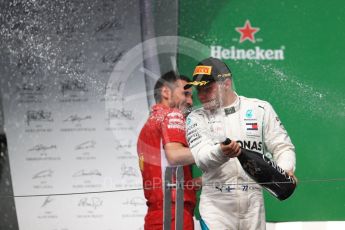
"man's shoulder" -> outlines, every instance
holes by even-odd
[[[204,118],[202,117],[206,116],[206,112],[204,108],[202,107],[200,108],[194,109],[187,117],[187,118],[190,117],[196,118],[199,117]]]
[[[176,108],[170,108],[170,107],[159,104],[157,104],[152,107],[151,118],[151,119],[155,119],[161,121],[162,121],[167,118],[166,117],[170,118],[175,117],[183,118],[183,114],[182,114],[181,110],[180,110]]]
[[[184,117],[182,111],[180,109],[174,108],[169,108],[167,111],[166,116],[171,117],[177,117],[182,118]]]
[[[256,106],[260,107],[264,109],[268,106],[270,106],[270,103],[267,101],[256,98],[249,98],[242,96],[240,96],[241,103],[242,103],[246,106]]]

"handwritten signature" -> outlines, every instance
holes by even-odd
[[[84,120],[87,120],[92,118],[91,115],[83,116],[85,117],[80,117],[77,115],[71,115],[62,121],[67,122],[80,122]]]
[[[142,206],[146,204],[145,198],[144,200],[142,197],[134,197],[130,199],[128,199],[122,204],[124,205],[128,205],[137,207],[138,206]]]
[[[136,168],[134,168],[130,166],[126,166],[124,163],[121,167],[121,174],[122,178],[126,176],[131,177],[137,177],[138,175],[135,169]]]
[[[93,198],[83,198],[79,200],[78,206],[81,207],[93,207],[91,208],[96,209],[103,205],[103,200],[99,199],[101,198],[95,197],[91,197]]]
[[[113,19],[106,21],[101,24],[95,29],[95,33],[98,33],[108,31],[113,31],[113,29],[119,29],[123,27],[123,26],[118,19],[114,18]]]
[[[24,91],[35,92],[39,92],[43,90],[44,88],[45,87],[41,84],[36,85],[32,83],[24,83],[20,86],[17,86],[18,89]]]
[[[133,113],[133,111],[122,109],[121,110],[117,109],[110,109],[112,110],[108,110],[108,118],[109,120],[113,119],[117,119],[124,118],[128,120],[134,120]]]
[[[28,125],[30,125],[30,122],[33,121],[44,121],[51,122],[53,121],[52,114],[51,112],[47,112],[43,110],[36,111],[29,110],[26,114],[26,120]]]
[[[111,51],[108,51],[102,55],[101,60],[104,63],[116,63],[123,55],[123,53],[122,52],[118,52],[113,50],[109,50]]]
[[[96,144],[97,143],[93,140],[89,140],[91,141],[87,141],[80,144],[75,147],[75,150],[80,150],[94,148]]]
[[[53,201],[55,200],[53,199],[49,196],[47,196],[42,205],[41,206],[41,207],[45,207],[46,206]]]
[[[46,146],[41,144],[37,144],[39,145],[36,145],[27,151],[44,151],[52,149],[57,149],[57,146],[55,145]]]
[[[52,176],[54,172],[53,170],[49,169],[45,170],[44,170],[37,173],[32,177],[32,179],[45,178],[47,178],[52,177]]]
[[[74,80],[67,80],[63,82],[60,83],[61,87],[61,90],[62,94],[65,94],[66,91],[72,91],[83,92],[87,92],[88,90],[86,86],[86,83],[76,79],[72,79]]]
[[[116,150],[123,149],[131,148],[133,146],[131,140],[129,140],[128,143],[121,144],[120,142],[117,146],[116,144],[116,148],[115,146]]]
[[[98,170],[97,169],[93,170],[87,170],[83,169],[81,170],[80,170],[76,172],[72,175],[72,177],[76,177],[91,176],[102,176],[102,173]]]

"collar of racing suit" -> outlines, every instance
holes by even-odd
[[[234,113],[239,110],[240,106],[240,98],[235,91],[236,97],[236,99],[231,105],[224,107],[224,111],[226,116]]]

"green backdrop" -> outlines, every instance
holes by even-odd
[[[208,46],[221,47],[224,52],[223,59],[230,67],[233,73],[236,90],[240,95],[262,99],[271,102],[283,123],[296,147],[297,163],[296,173],[300,181],[294,195],[288,200],[281,202],[265,193],[267,221],[345,220],[345,154],[343,150],[345,133],[345,89],[345,5],[343,0],[320,1],[310,0],[288,0],[284,1],[274,0],[258,0],[204,1],[190,0],[179,2],[179,35],[193,39]],[[188,55],[178,55],[178,66],[181,73],[191,76],[194,67],[199,60],[194,60]],[[253,41],[247,40],[240,42],[241,34],[235,29],[244,26],[248,19],[252,27],[259,29],[254,35]],[[247,53],[246,58],[242,57],[235,59],[228,54],[236,49]],[[272,53],[279,49],[284,58],[274,61]],[[259,49],[261,53],[254,54]]]

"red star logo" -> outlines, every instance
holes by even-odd
[[[245,25],[242,27],[236,27],[236,31],[240,33],[241,35],[240,39],[240,43],[248,39],[249,40],[253,43],[255,43],[255,39],[254,34],[258,32],[260,29],[256,27],[257,28],[252,27],[249,20],[246,20]]]

